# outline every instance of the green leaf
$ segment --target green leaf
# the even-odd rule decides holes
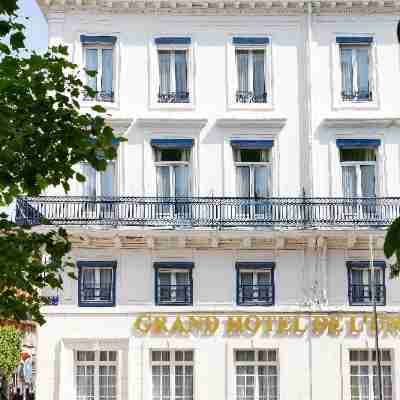
[[[400,217],[398,217],[390,225],[386,234],[384,245],[384,253],[387,258],[388,258],[392,257],[395,253],[397,249],[400,249]]]
[[[83,175],[77,172],[75,175],[77,181],[80,182],[84,182],[86,181],[86,177]]]
[[[18,31],[10,35],[10,41],[11,47],[15,50],[24,48],[24,44],[25,36],[22,31]]]
[[[106,112],[106,109],[100,105],[94,105],[92,108],[92,110],[99,113],[103,113]]]

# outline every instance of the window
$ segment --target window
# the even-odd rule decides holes
[[[154,264],[156,275],[156,297],[155,301],[157,305],[192,305],[193,301],[193,288],[192,273],[193,263],[189,262],[159,262]]]
[[[117,351],[75,351],[75,360],[76,372],[75,376],[76,388],[76,400],[117,400]]]
[[[95,99],[95,100],[107,102],[114,102],[114,48],[116,40],[116,37],[112,36],[91,36],[81,35],[81,41],[84,53],[84,64],[86,70],[95,71],[96,75],[92,77],[88,75],[86,84],[97,93]],[[91,100],[92,98],[88,96],[85,100]]]
[[[155,161],[157,181],[156,183],[157,189],[157,196],[165,198],[176,197],[188,197],[190,194],[190,168],[191,148],[193,145],[193,139],[153,139],[151,143],[154,149],[155,155]]]
[[[77,263],[78,267],[79,306],[115,306],[115,285],[116,265],[116,261],[80,261]]]
[[[348,274],[348,287],[349,301],[350,305],[372,305],[374,301],[373,293],[375,290],[375,297],[377,305],[384,305],[386,301],[385,272],[385,262],[381,261],[374,261],[374,271],[372,271],[369,261],[351,261],[347,262]]]
[[[349,350],[350,374],[350,382],[351,400],[374,400],[378,398],[378,370],[376,364],[376,350]],[[392,385],[392,356],[390,350],[380,350],[381,366],[382,384],[383,400],[390,400],[394,399]]]
[[[235,395],[236,400],[278,400],[278,355],[276,350],[235,350],[236,397]]]
[[[371,67],[371,51],[372,37],[338,37],[336,40],[339,46],[341,73],[341,95],[342,101],[362,102],[368,101],[372,101],[372,86],[371,82],[372,78]]]
[[[194,352],[191,350],[177,350],[173,351],[151,351],[152,385],[152,400],[193,400],[194,394],[193,386],[194,358]]]
[[[190,103],[189,74],[189,59],[191,39],[186,37],[166,38],[156,38],[155,41],[157,47],[158,63],[159,86],[158,91],[158,103]]]
[[[274,270],[274,263],[270,262],[240,262],[236,264],[237,274],[237,305],[274,305],[274,278],[273,274]]]
[[[337,144],[339,148],[342,174],[342,183],[343,195],[346,197],[374,197],[376,194],[376,172],[377,148],[380,144],[380,140],[356,139],[338,139]]]
[[[235,50],[236,74],[236,88],[235,99],[236,103],[267,103],[268,99],[267,92],[268,83],[267,78],[268,71],[267,70],[267,45],[270,39],[261,37],[255,38],[233,37],[233,43]]]
[[[86,181],[81,184],[82,195],[85,196],[94,198],[103,196],[104,197],[111,197],[115,195],[115,162],[109,162],[105,171],[98,171],[93,168],[90,164],[86,163],[81,163],[81,168],[82,174],[86,177]]]

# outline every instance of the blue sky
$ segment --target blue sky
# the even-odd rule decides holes
[[[47,49],[48,41],[48,33],[47,22],[36,2],[36,0],[19,0],[18,4],[20,8],[18,12],[21,18],[29,17],[29,20],[22,19],[22,21],[26,27],[26,31],[25,33],[27,37],[26,42],[27,47],[34,50],[43,50]]]

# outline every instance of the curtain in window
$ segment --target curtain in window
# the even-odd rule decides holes
[[[259,400],[275,400],[278,398],[277,383],[277,366],[260,366],[258,368],[259,390]]]
[[[342,91],[344,96],[352,97],[353,93],[353,69],[352,52],[352,48],[341,48],[341,60],[342,82]]]
[[[171,90],[170,87],[170,71],[171,55],[169,51],[160,51],[158,52],[159,64],[159,73],[160,85],[159,92],[161,95],[165,95],[169,94]]]
[[[250,168],[248,167],[242,166],[244,167],[237,167],[237,193],[238,197],[242,197],[249,198],[250,196]]]
[[[167,166],[161,166],[157,167],[157,196],[162,197],[169,197],[171,196],[170,183],[170,176],[169,167]]]
[[[186,166],[176,166],[175,168],[174,166],[175,178],[175,196],[178,197],[187,197],[189,194],[189,168]]]
[[[252,301],[253,299],[254,294],[253,287],[253,273],[251,272],[240,272],[241,287],[242,301],[246,302],[248,301]]]
[[[248,92],[249,90],[248,84],[249,76],[248,66],[249,64],[249,52],[246,50],[237,50],[236,53],[237,64],[238,76],[238,90],[241,92]]]
[[[97,49],[86,49],[86,69],[92,71],[96,71],[97,73],[98,67],[98,56]],[[87,76],[87,85],[92,89],[97,91],[97,76],[92,77],[88,75]]]
[[[186,50],[176,50],[175,53],[175,77],[176,85],[175,83],[176,89],[177,97],[186,98],[186,92],[188,92],[187,83],[187,69]]]
[[[373,165],[362,165],[360,166],[361,170],[361,185],[362,195],[367,197],[371,197],[375,196],[375,166]]]
[[[111,302],[112,293],[111,295],[112,283],[112,279],[113,271],[110,269],[100,269],[100,296],[102,300],[110,300]]]
[[[363,301],[365,292],[366,293],[368,293],[368,287],[366,292],[364,289],[364,285],[368,282],[364,282],[364,275],[362,270],[356,269],[352,269],[351,272],[351,279],[352,289],[351,287],[352,293],[353,301]]]
[[[96,197],[96,170],[88,164],[86,163],[82,163],[81,166],[82,172],[85,177],[86,177],[86,181],[82,183],[82,195],[85,196],[92,197]]]
[[[94,269],[90,269],[88,268],[83,270],[82,281],[82,289],[83,291],[82,296],[83,300],[94,300],[95,298],[96,286],[95,274],[95,270]]]
[[[342,181],[343,195],[346,197],[353,197],[357,195],[357,184],[356,167],[354,166],[343,166],[342,169]]]
[[[359,95],[359,97],[363,98],[368,99],[369,95],[369,47],[361,47],[356,49],[357,51],[357,84]]]
[[[253,53],[253,84],[254,94],[256,98],[259,102],[264,101],[265,85],[265,54],[264,50],[254,50]]]
[[[258,292],[258,300],[261,301],[269,301],[270,299],[270,294],[269,296],[270,291],[269,287],[265,286],[271,284],[271,276],[270,272],[264,271],[266,272],[258,272],[257,275],[257,284],[259,285]]]
[[[99,368],[99,390],[100,400],[116,400],[116,366],[112,365],[107,366],[102,364]]]
[[[113,86],[113,49],[102,49],[102,77],[101,82],[103,95],[112,98]]]
[[[188,272],[176,272],[175,277],[176,275],[176,300],[179,302],[184,302],[189,299],[189,293],[187,287],[187,286],[189,282],[189,276]]]
[[[101,182],[101,196],[112,197],[114,194],[114,164],[113,162],[109,162],[105,171],[101,172],[100,178]]]
[[[271,166],[265,166],[261,167],[254,167],[255,181],[255,198],[265,198],[270,196],[271,192],[270,188],[271,188]]]

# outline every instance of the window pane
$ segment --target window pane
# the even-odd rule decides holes
[[[250,168],[248,167],[237,167],[237,189],[238,197],[246,197],[246,198],[250,197]]]
[[[355,161],[376,161],[376,150],[372,148],[341,148],[340,151],[340,162]]]
[[[92,166],[87,163],[82,163],[81,166],[82,173],[85,177],[86,178],[85,182],[82,183],[82,196],[96,197],[96,171]]]
[[[354,166],[343,166],[342,169],[342,179],[343,195],[347,197],[353,197],[357,195],[357,182],[356,167]]]
[[[236,361],[254,361],[255,359],[255,353],[254,351],[238,350],[240,351],[236,351]]]
[[[161,167],[157,167],[157,195],[160,197],[170,197],[171,195],[170,180],[170,176],[169,167],[167,166],[159,166]]]
[[[189,168],[186,166],[176,166],[175,168],[174,166],[175,176],[175,196],[178,197],[185,197],[189,195]]]
[[[171,51],[158,50],[159,66],[159,76],[160,82],[159,93],[162,95],[168,95],[171,91],[170,83],[170,79],[171,73],[170,74],[171,55]]]
[[[108,100],[112,100],[113,96],[113,49],[102,49],[102,73],[101,86],[102,84],[101,90],[103,98]]]
[[[265,50],[253,50],[253,88],[256,102],[265,102],[265,97],[264,95],[266,91],[265,88]]]
[[[97,73],[98,67],[98,53],[97,49],[85,49],[86,55],[86,69],[92,71],[96,71]],[[97,91],[97,75],[96,75],[92,77],[88,75],[87,76],[87,85],[92,89]]]
[[[176,50],[175,53],[175,84],[176,88],[177,100],[187,100],[187,94],[188,90],[187,85],[187,50]]]
[[[365,46],[356,48],[357,60],[357,76],[358,98],[361,99],[365,99],[365,100],[369,99],[369,90],[370,92],[369,85],[369,47]]]
[[[101,196],[105,196],[112,197],[114,194],[114,164],[113,162],[109,162],[105,171],[100,172],[101,186]]]
[[[249,91],[248,82],[249,84],[249,51],[247,50],[236,50],[236,57],[238,76],[238,91],[241,92],[245,93]]]
[[[362,195],[364,196],[368,196],[372,197],[375,196],[375,166],[373,165],[362,165],[360,166],[361,170],[361,185]]]
[[[352,49],[347,47],[341,46],[340,49],[341,66],[342,78],[342,93],[344,98],[353,98],[353,68],[352,53]]]
[[[271,192],[271,169],[268,165],[264,167],[255,167],[254,170],[255,178],[254,176],[255,181],[254,183],[255,189],[254,198],[265,198],[270,196]]]
[[[159,161],[173,162],[174,161],[188,161],[186,155],[186,151],[183,149],[162,149],[158,151],[160,156],[158,160]]]

